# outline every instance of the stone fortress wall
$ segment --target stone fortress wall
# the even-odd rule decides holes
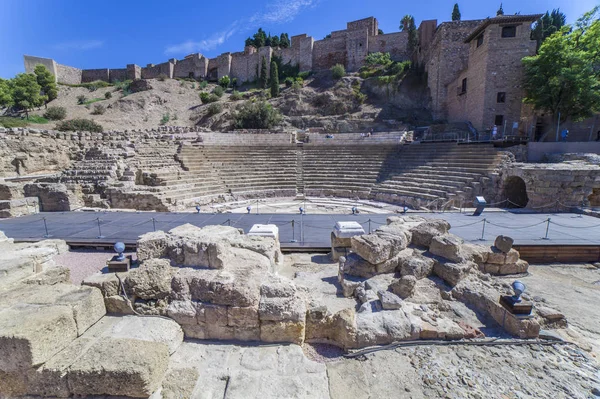
[[[345,65],[349,71],[356,71],[363,65],[366,54],[374,52],[389,52],[394,60],[401,61],[410,59],[407,49],[407,34],[402,32],[380,35],[378,31],[378,24],[376,18],[370,17],[362,20],[349,22],[346,29],[332,32],[331,38],[317,40],[305,34],[291,36],[291,48],[278,48],[264,47],[257,49],[248,45],[242,52],[226,53],[210,59],[199,53],[191,54],[180,60],[174,58],[159,64],[147,64],[144,68],[133,64],[121,69],[80,69],[62,65],[51,59],[24,55],[25,71],[31,73],[37,64],[44,64],[56,78],[58,83],[77,84],[100,80],[110,82],[132,79],[151,79],[163,75],[172,78],[199,78],[215,80],[227,75],[241,82],[256,80],[263,56],[266,60],[269,68],[273,56],[281,57],[284,64],[299,65],[301,71],[315,71],[327,69],[338,63]]]

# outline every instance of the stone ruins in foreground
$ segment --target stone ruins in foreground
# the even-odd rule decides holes
[[[339,258],[339,271],[331,277],[322,271],[297,273],[293,280],[279,275],[283,259],[277,238],[249,236],[234,227],[182,225],[171,230],[147,233],[138,240],[137,255],[141,265],[127,272],[95,274],[78,286],[69,283],[69,270],[56,265],[52,257],[69,249],[63,241],[49,240],[34,244],[15,244],[4,236],[0,244],[3,255],[0,288],[0,395],[59,397],[105,395],[146,398],[154,394],[165,398],[210,396],[210,387],[203,382],[207,371],[196,369],[203,348],[188,339],[297,344],[308,342],[330,343],[345,349],[361,348],[407,340],[431,339],[454,340],[483,337],[480,330],[459,317],[458,307],[465,306],[518,338],[537,338],[542,324],[565,323],[561,316],[535,313],[528,317],[516,317],[498,302],[501,295],[513,293],[508,284],[491,276],[525,273],[529,266],[512,247],[512,240],[500,236],[492,248],[469,244],[448,232],[450,227],[446,221],[411,217],[389,217],[386,225],[369,234],[355,236],[332,244],[349,246],[350,254]],[[285,367],[294,367],[294,377],[283,375],[282,384],[287,387],[294,378],[316,378],[314,371],[324,366],[305,360]],[[261,371],[250,367],[249,374],[231,378],[227,397],[245,397],[245,381]],[[336,288],[328,294],[312,289],[326,278]],[[315,380],[314,397],[326,397]],[[296,351],[294,344],[283,351]],[[302,359],[301,352],[289,358]]]

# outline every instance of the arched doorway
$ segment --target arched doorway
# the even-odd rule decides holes
[[[526,185],[523,179],[519,177],[515,176],[511,176],[505,180],[504,185],[504,197],[509,201],[507,205],[508,208],[523,208],[527,206],[529,199],[527,195]]]

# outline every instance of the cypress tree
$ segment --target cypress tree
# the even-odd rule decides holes
[[[262,60],[262,61],[259,79],[260,88],[265,89],[267,88],[268,79],[267,72],[267,64],[266,59],[263,55]]]
[[[461,19],[461,14],[460,12],[458,3],[455,3],[452,14],[452,21],[460,21]]]
[[[279,96],[279,83],[278,70],[277,63],[274,61],[271,62],[270,77],[270,81],[271,97],[275,98]]]

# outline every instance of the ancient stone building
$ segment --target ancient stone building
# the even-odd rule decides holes
[[[485,130],[496,124],[499,132],[509,134],[531,134],[536,127],[536,120],[522,102],[522,57],[535,55],[536,45],[530,37],[531,26],[541,15],[512,15],[476,20],[444,22],[438,25],[437,20],[426,20],[421,23],[418,30],[419,45],[414,55],[408,52],[408,32],[379,34],[378,21],[372,17],[347,23],[346,29],[333,32],[324,39],[318,40],[304,34],[292,36],[290,48],[246,47],[243,52],[225,53],[210,59],[198,53],[189,55],[182,60],[172,59],[160,64],[148,64],[145,68],[131,64],[122,69],[101,69],[83,70],[59,64],[52,59],[24,56],[26,72],[32,72],[36,64],[46,65],[60,83],[78,83],[99,80],[107,81],[156,78],[161,75],[171,78],[198,78],[215,80],[227,75],[241,83],[256,80],[264,57],[268,68],[274,56],[280,58],[283,64],[297,65],[301,71],[315,71],[326,70],[339,63],[344,65],[348,71],[356,71],[362,66],[367,55],[374,52],[388,52],[394,61],[414,60],[426,72],[430,101],[429,106],[434,119],[452,122],[470,122],[477,130]]]

